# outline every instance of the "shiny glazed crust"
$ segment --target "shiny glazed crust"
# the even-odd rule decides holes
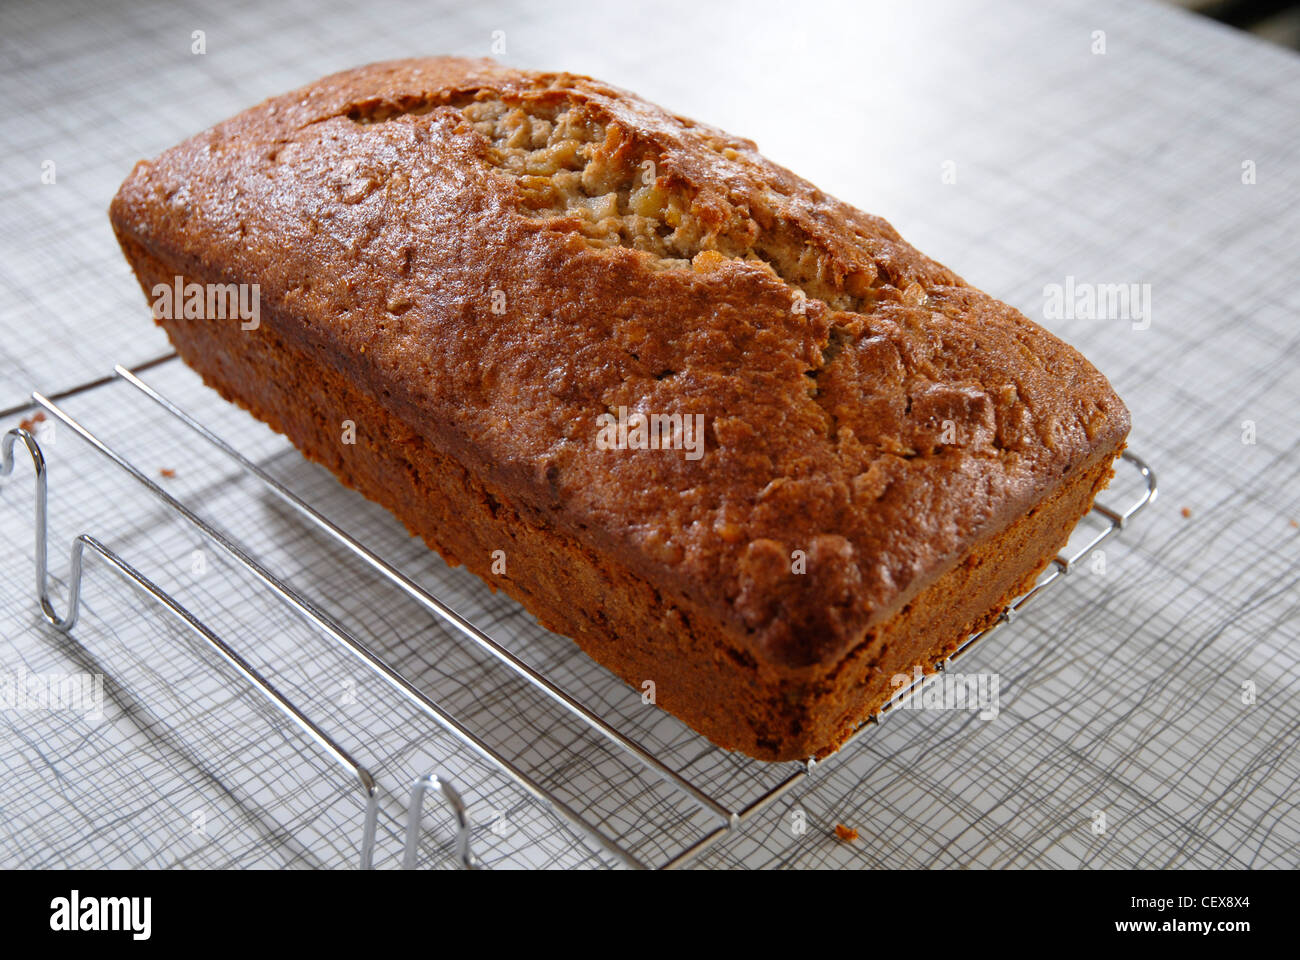
[[[888,694],[889,676],[933,659],[987,620],[1049,561],[1105,480],[1128,431],[1128,413],[1103,377],[1073,349],[908,246],[886,222],[853,209],[760,157],[753,145],[586,78],[505,70],[489,62],[436,58],[364,66],[264,103],[136,167],[111,205],[114,228],[146,291],[173,280],[260,284],[261,325],[245,332],[236,320],[161,320],[184,358],[216,386],[403,520],[453,562],[463,563],[635,685],[655,679],[660,704],[721,745],[773,760],[827,753]],[[706,445],[699,460],[680,450],[601,450],[598,416],[619,410],[704,416]],[[357,423],[358,444],[339,443],[341,420]],[[507,574],[490,572],[495,549],[507,551]]]

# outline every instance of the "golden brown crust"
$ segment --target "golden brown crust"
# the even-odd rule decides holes
[[[339,74],[254,108],[135,168],[112,204],[113,224],[138,270],[144,257],[202,281],[259,283],[264,333],[338,375],[520,512],[709,617],[728,649],[774,672],[830,671],[966,558],[1040,504],[1073,490],[1122,448],[1129,415],[1104,378],[1070,347],[913,249],[884,221],[851,208],[761,157],[752,143],[690,121],[588,78],[507,70],[486,61],[435,58],[374,65]],[[599,450],[596,417],[618,408],[705,416],[707,447],[699,461],[676,451]],[[570,169],[533,171],[566,123],[577,144],[559,143]],[[641,195],[632,177],[647,168],[653,178]],[[791,573],[793,552],[806,556],[806,573]]]
[[[684,595],[662,592],[617,560],[557,528],[545,514],[528,514],[501,489],[464,469],[455,459],[433,448],[348,378],[266,330],[254,338],[233,325],[176,318],[164,324],[181,355],[213,387],[289,437],[306,456],[327,466],[344,482],[391,510],[451,564],[459,563],[524,604],[546,627],[574,638],[584,650],[642,693],[646,680],[654,682],[658,704],[721,746],[772,762],[822,756],[837,747],[893,693],[895,675],[912,676],[916,664],[927,670],[972,632],[988,626],[1010,599],[1021,594],[1057,551],[1062,537],[1110,475],[1110,457],[1104,453],[1000,534],[982,542],[898,614],[872,630],[838,662],[794,668],[772,666],[746,654],[722,623]],[[127,241],[125,247],[145,286],[172,279],[171,269]],[[346,418],[357,424],[355,444],[340,444],[339,424]],[[491,551],[501,549],[509,556],[505,570],[492,568]]]

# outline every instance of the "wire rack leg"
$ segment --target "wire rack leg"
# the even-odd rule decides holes
[[[430,790],[436,791],[455,816],[457,833],[456,842],[457,859],[462,868],[468,870],[478,869],[470,851],[470,836],[471,826],[465,806],[459,794],[450,783],[435,774],[428,774],[416,779],[412,785],[407,816],[407,826],[402,869],[414,870],[417,864],[420,830],[423,818],[423,805],[425,794]]]

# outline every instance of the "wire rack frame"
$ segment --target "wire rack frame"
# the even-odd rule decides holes
[[[11,414],[37,406],[54,417],[250,573],[278,599],[463,745],[536,799],[548,805],[562,820],[615,860],[633,868],[683,866],[815,773],[815,769],[842,755],[872,727],[922,689],[926,676],[901,689],[845,741],[831,757],[794,764],[790,773],[741,804],[725,803],[586,705],[338,525],[141,377],[143,373],[177,358],[173,352],[132,368],[116,366],[113,374],[49,396],[33,392],[31,404],[0,413]],[[249,552],[163,488],[64,409],[59,401],[113,383],[125,384],[230,461],[315,528],[427,612],[434,615],[508,671],[621,752],[628,762],[668,785],[713,820],[715,824],[671,857],[657,863],[645,863],[589,818],[519,766],[429,696],[318,605],[253,558]],[[351,777],[364,793],[366,808],[359,855],[362,868],[373,866],[378,787],[370,773],[206,624],[118,555],[86,533],[72,545],[67,614],[59,618],[49,599],[46,557],[47,496],[45,459],[33,435],[18,428],[4,435],[0,477],[13,472],[13,446],[21,439],[32,458],[36,479],[36,591],[43,616],[55,629],[67,633],[77,622],[83,552],[89,548],[201,638]],[[1145,482],[1143,491],[1120,508],[1097,502],[1091,512],[1103,525],[1085,544],[1057,557],[1029,591],[1008,605],[991,627],[969,637],[951,653],[928,666],[942,672],[1058,583],[1083,559],[1123,528],[1158,496],[1155,474],[1141,458],[1126,451],[1121,460]],[[463,800],[449,781],[430,773],[412,782],[406,818],[403,866],[415,866],[425,795],[434,790],[455,818],[457,863],[470,870],[477,864],[469,848],[470,825]],[[703,749],[719,750],[700,739]]]
[[[31,459],[34,472],[34,543],[36,588],[40,609],[47,622],[60,633],[69,634],[78,622],[81,606],[84,559],[87,550],[103,559],[111,568],[199,637],[323,752],[349,774],[364,796],[364,821],[359,853],[360,869],[373,869],[380,789],[373,775],[313,721],[258,670],[195,615],[120,555],[91,535],[82,534],[73,539],[69,564],[67,612],[60,617],[49,595],[48,554],[48,486],[46,457],[31,432],[21,428],[8,431],[0,440],[0,477],[10,476],[15,468],[14,445],[22,441]],[[423,775],[411,784],[402,866],[414,869],[426,793],[435,790],[455,817],[457,862],[464,870],[477,868],[470,849],[470,827],[466,806],[453,785],[434,774]]]

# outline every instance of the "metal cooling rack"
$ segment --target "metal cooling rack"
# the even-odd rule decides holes
[[[450,570],[379,511],[300,458],[289,444],[215,396],[171,354],[51,396],[32,394],[32,405],[72,432],[163,506],[165,517],[181,521],[256,585],[256,591],[222,599],[222,614],[248,603],[281,604],[380,689],[387,703],[402,703],[446,733],[461,753],[488,766],[555,813],[604,863],[669,868],[686,864],[834,759],[770,765],[720,750],[652,706],[562,638],[541,629],[505,597],[492,596],[465,572]],[[471,821],[467,803],[445,775],[409,770],[409,750],[311,696],[312,682],[294,681],[291,696],[270,675],[313,659],[291,644],[278,651],[242,635],[238,650],[192,608],[98,539],[84,532],[73,540],[65,614],[59,615],[50,596],[46,459],[35,435],[19,427],[4,435],[0,477],[13,472],[15,444],[22,442],[34,463],[36,592],[42,615],[57,632],[69,634],[80,618],[84,554],[88,549],[215,654],[345,775],[359,803],[341,821],[360,835],[354,862],[374,867],[379,835],[401,842],[401,866],[427,863],[422,823],[425,794],[435,791],[452,815],[454,840],[439,853],[462,868],[478,865],[470,849],[496,835]],[[943,671],[1064,578],[1157,497],[1155,475],[1139,457],[1126,452],[1112,486],[1031,590],[1009,606],[997,621],[932,667]],[[144,465],[161,453],[221,482],[179,495],[151,477]],[[841,746],[838,757],[920,688],[921,680],[890,701]],[[340,744],[328,727],[345,729],[349,740],[381,755],[379,777]],[[273,511],[279,528],[267,531],[249,501]],[[427,638],[430,621],[440,624],[438,645]],[[408,797],[404,806],[383,803],[389,797]]]

